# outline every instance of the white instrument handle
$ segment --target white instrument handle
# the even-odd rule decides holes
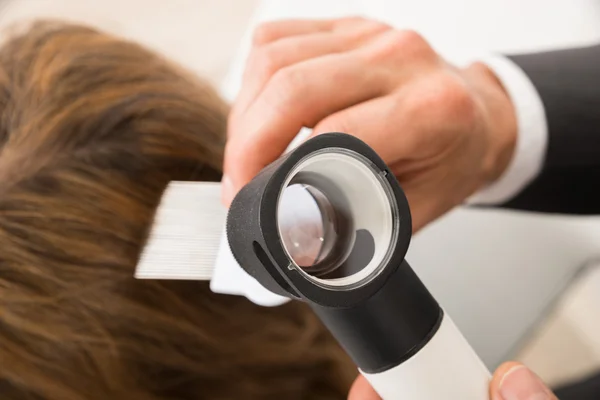
[[[433,338],[417,353],[401,364],[384,372],[373,374],[362,373],[381,397],[386,400],[489,400],[489,384],[491,377],[490,373],[448,315],[444,313],[441,324]]]

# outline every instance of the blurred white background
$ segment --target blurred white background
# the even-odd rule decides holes
[[[100,0],[0,0],[0,27],[6,27],[16,22],[30,20],[34,18],[51,18],[84,23],[136,41],[183,65],[216,83],[220,82],[223,78],[257,2],[252,0]]]

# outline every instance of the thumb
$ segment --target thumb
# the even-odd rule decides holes
[[[490,387],[492,400],[558,400],[556,396],[552,394],[549,388],[542,382],[540,378],[522,364],[512,362],[504,364],[497,369],[495,373]]]
[[[381,400],[381,398],[375,391],[365,378],[359,374],[357,378],[353,384],[351,388],[348,396],[348,400]]]

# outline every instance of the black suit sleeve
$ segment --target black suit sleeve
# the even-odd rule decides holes
[[[514,56],[509,57],[528,75],[540,95],[545,109],[549,133],[548,147],[542,172],[534,181],[517,196],[501,207],[516,209],[554,213],[583,214],[600,214],[600,46],[590,47]]]

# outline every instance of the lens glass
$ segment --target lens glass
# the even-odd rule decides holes
[[[292,184],[283,190],[278,209],[278,221],[282,240],[290,256],[297,265],[304,268],[309,268],[320,262],[330,253],[332,245],[336,240],[334,211],[324,194],[314,187],[303,184]]]
[[[336,150],[328,149],[314,153],[301,162],[291,173],[279,197],[277,212],[279,235],[284,248],[293,265],[299,267],[300,271],[312,280],[327,286],[345,286],[369,278],[387,258],[393,246],[398,224],[395,204],[389,184],[369,161],[359,154],[342,149]]]

